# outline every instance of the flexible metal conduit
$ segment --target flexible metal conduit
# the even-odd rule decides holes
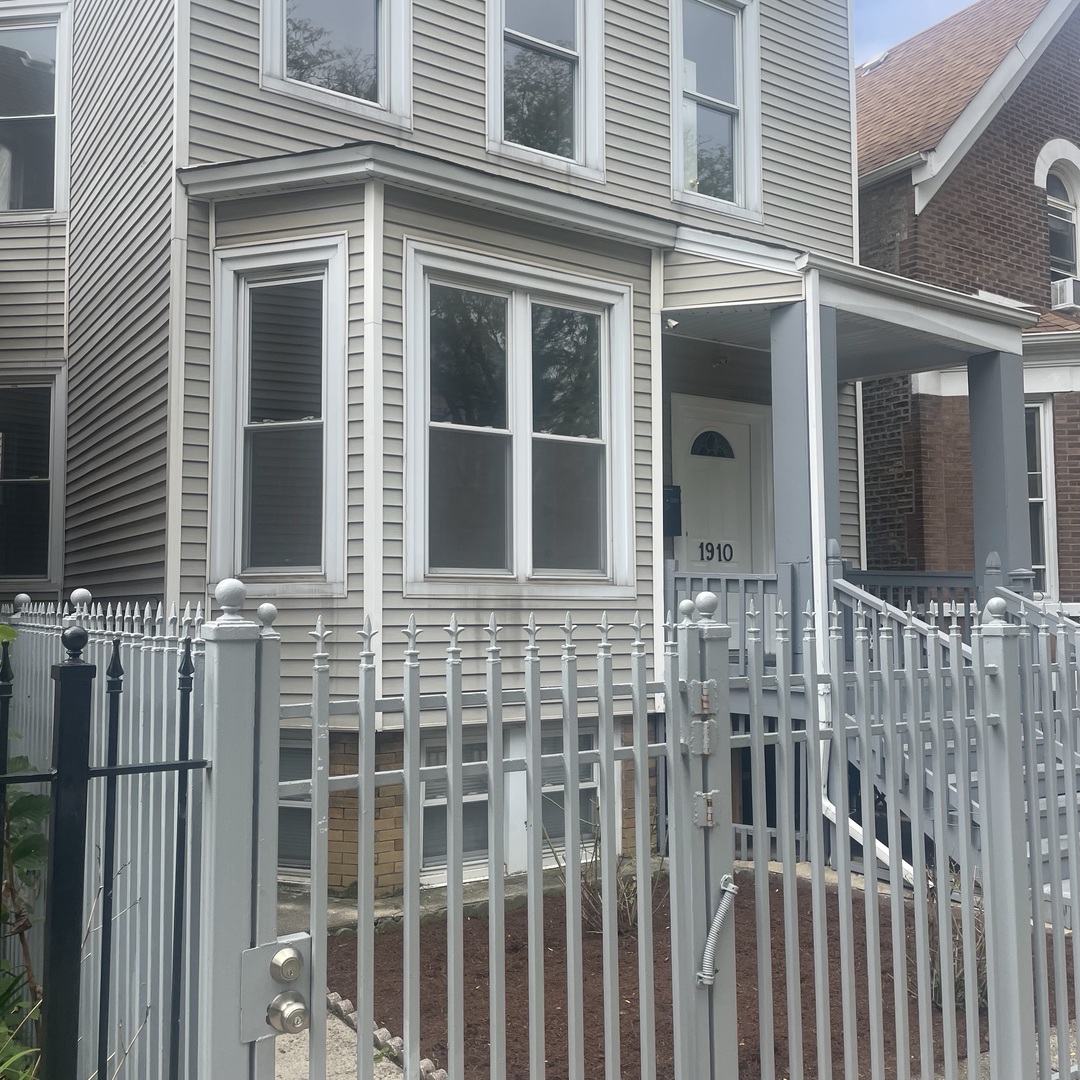
[[[702,960],[702,970],[698,973],[697,980],[699,985],[713,986],[716,972],[715,954],[720,935],[734,904],[734,900],[738,890],[731,875],[724,875],[719,884],[723,894],[717,908],[707,937]]]

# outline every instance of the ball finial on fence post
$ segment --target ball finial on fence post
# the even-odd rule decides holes
[[[81,654],[87,643],[89,636],[88,632],[80,626],[74,625],[64,630],[61,636],[61,641],[68,654],[66,663],[82,663]]]
[[[223,612],[221,622],[232,622],[243,621],[239,613],[247,596],[247,588],[240,580],[233,578],[227,578],[219,582],[214,591],[214,595]]]
[[[719,605],[719,600],[715,593],[707,591],[698,594],[695,600],[695,606],[697,610],[706,621],[713,621],[713,616],[715,615]]]

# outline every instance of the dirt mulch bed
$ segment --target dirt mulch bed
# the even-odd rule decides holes
[[[735,911],[740,1075],[745,1078],[761,1076],[753,873],[740,871]],[[488,925],[485,917],[469,917],[464,922],[464,993],[466,1080],[489,1080],[488,1005]],[[568,1075],[566,1056],[565,906],[561,895],[547,895],[544,899],[546,1076],[551,1080],[564,1080]],[[506,1012],[507,1080],[527,1080],[529,1075],[527,911],[521,906],[506,913]],[[446,989],[446,924],[438,919],[421,925],[420,991],[422,1055],[445,1067],[447,1056]],[[657,1076],[674,1076],[671,992],[670,925],[666,896],[653,912]],[[818,1078],[811,883],[800,878],[797,885],[804,1075],[810,1080]],[[376,1022],[398,1035],[402,1032],[402,933],[400,925],[381,928],[376,937]],[[586,1076],[603,1076],[604,1058],[601,935],[587,932],[583,938]],[[770,880],[775,1076],[789,1076],[782,892],[782,878],[774,873]],[[636,934],[626,933],[619,940],[621,1075],[636,1076],[640,1064]],[[854,891],[852,905],[857,1039],[859,1075],[870,1076],[870,1027],[864,893]],[[834,886],[826,893],[832,1077],[843,1077],[844,1039],[841,993],[838,895]],[[896,1077],[896,1041],[890,899],[879,898],[882,1019],[886,1078]],[[328,984],[344,998],[355,998],[356,954],[353,937],[335,937],[330,940]],[[917,1003],[908,995],[912,1075],[920,1075]],[[941,1009],[932,1008],[934,1046],[941,1048],[943,1040]],[[957,1009],[958,1053],[966,1054],[965,1016]],[[979,1023],[981,1048],[988,1046],[986,1016]],[[905,940],[913,939],[913,917],[908,905]],[[914,967],[908,964],[908,983],[915,986]],[[941,1070],[940,1048],[934,1057]]]

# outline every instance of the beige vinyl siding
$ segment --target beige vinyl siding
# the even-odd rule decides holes
[[[858,422],[856,388],[855,383],[846,383],[839,386],[838,401],[839,482],[841,533],[840,539],[842,555],[857,567],[861,567],[861,532]]]
[[[851,127],[847,11],[847,0],[783,0],[761,3],[761,33],[763,176],[766,221],[772,239],[848,258],[853,258],[853,216]]]
[[[713,305],[759,303],[764,301],[791,302],[803,300],[802,277],[722,262],[683,252],[665,252],[664,269],[664,309],[692,308]]]
[[[164,588],[170,226],[172,183],[172,4],[164,0],[132,6],[119,0],[86,0],[75,7],[71,167],[68,425],[65,585],[89,587],[98,599],[161,597]]]
[[[191,163],[273,155],[363,141],[387,143],[584,198],[694,225],[849,257],[853,250],[846,0],[761,0],[763,221],[753,221],[672,199],[672,157],[669,7],[667,0],[607,0],[605,7],[605,182],[487,152],[485,0],[413,0],[413,112],[411,130],[260,87],[259,0],[192,0]]]
[[[482,630],[493,610],[504,629],[500,639],[509,646],[525,641],[524,627],[532,612],[545,627],[544,670],[550,674],[558,670],[555,627],[562,623],[569,608],[579,629],[579,654],[584,671],[594,667],[598,624],[605,609],[620,627],[619,640],[626,641],[626,626],[638,610],[649,621],[652,604],[652,440],[649,299],[649,252],[591,241],[545,229],[522,227],[509,219],[470,213],[447,216],[438,202],[388,192],[386,212],[384,321],[384,574],[382,650],[392,665],[402,658],[405,639],[401,632],[414,611],[426,631],[419,643],[422,657],[433,661],[444,656],[446,636],[442,630],[453,613],[466,628],[463,643],[470,681],[478,682],[487,636]],[[422,362],[421,356],[405,356],[402,325],[405,314],[403,255],[406,238],[503,259],[632,287],[633,291],[633,509],[637,597],[630,599],[540,599],[525,585],[518,599],[468,599],[469,587],[463,583],[461,600],[447,601],[407,597],[404,558],[404,364]],[[508,666],[507,683],[518,678],[518,670]],[[651,645],[651,627],[645,635]]]
[[[282,634],[286,671],[292,689],[302,677],[310,677],[312,643],[308,635],[320,611],[336,635],[329,642],[330,653],[342,661],[337,670],[346,670],[344,661],[356,659],[356,639],[341,626],[359,626],[363,605],[363,460],[364,188],[336,187],[302,195],[265,197],[217,205],[214,220],[216,250],[319,236],[348,234],[348,383],[337,391],[347,395],[346,425],[347,481],[347,536],[337,539],[346,544],[346,598],[277,597],[272,600],[280,613],[274,627]],[[204,595],[208,584],[209,496],[211,469],[210,425],[211,351],[209,311],[211,292],[208,207],[196,204],[189,249],[185,407],[184,494],[181,556],[182,594],[192,601]],[[250,603],[259,603],[259,580],[248,577]],[[348,692],[343,683],[335,693]]]
[[[66,243],[66,222],[60,217],[38,222],[0,223],[0,364],[5,360],[20,361],[63,358],[64,350],[64,306]]]

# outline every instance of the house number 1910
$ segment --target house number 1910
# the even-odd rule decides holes
[[[699,542],[699,561],[726,563],[733,561],[734,557],[733,544],[727,543]]]

